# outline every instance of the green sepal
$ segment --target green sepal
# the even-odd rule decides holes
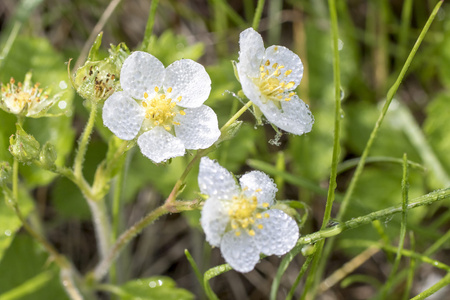
[[[49,169],[51,169],[55,166],[55,162],[57,158],[57,154],[55,146],[49,142],[46,142],[42,148],[40,152],[39,158],[40,162],[44,168]]]
[[[9,163],[7,162],[0,162],[0,186],[3,186],[11,182],[12,169]]]
[[[40,145],[38,141],[31,135],[27,134],[23,129],[20,124],[16,123],[16,134],[10,137],[10,143],[9,150],[12,155],[21,162],[25,163],[30,162],[34,160],[39,158],[40,149]]]

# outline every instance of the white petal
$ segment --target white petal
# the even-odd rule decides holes
[[[221,202],[215,199],[209,198],[211,199],[206,200],[203,207],[200,220],[201,224],[206,236],[206,240],[208,241],[211,246],[219,247],[221,240],[229,221],[229,216]]]
[[[285,47],[281,46],[272,46],[267,48],[263,58],[263,62],[269,60],[270,64],[267,68],[272,68],[273,64],[276,63],[280,66],[284,66],[284,68],[280,69],[281,75],[277,77],[280,81],[291,82],[296,83],[289,90],[295,89],[299,84],[302,78],[303,74],[303,66],[301,61],[298,55],[294,53],[290,50]],[[290,74],[286,76],[285,73],[289,70],[291,70]]]
[[[262,97],[263,99],[263,95],[262,95],[260,90],[259,89],[255,84],[252,79],[246,76],[240,76],[240,80],[242,88],[242,90],[246,97],[256,105],[259,106],[263,104]],[[269,100],[264,100],[264,102],[271,101]]]
[[[231,200],[232,197],[239,194],[239,189],[231,173],[221,166],[215,161],[212,160],[207,157],[202,157],[199,168],[199,173],[198,180],[199,186],[201,193],[208,195],[211,198],[222,200]]]
[[[290,101],[281,101],[281,110],[276,107],[272,101],[269,101],[265,104],[262,103],[258,106],[261,110],[269,122],[286,131],[297,135],[301,135],[311,131],[314,119],[307,105],[296,95],[292,96]]]
[[[278,191],[276,185],[270,177],[264,173],[260,171],[252,171],[242,176],[239,181],[240,181],[241,187],[247,197],[252,197],[250,196],[256,195],[258,201],[258,205],[261,207],[263,203],[268,203],[270,207],[274,201],[276,192]]]
[[[155,94],[155,87],[161,87],[164,79],[165,73],[164,65],[155,57],[148,53],[140,51],[134,52],[125,60],[120,73],[120,82],[123,90],[135,99],[144,99],[144,92],[148,93],[150,100]]]
[[[245,231],[238,236],[232,231],[225,233],[222,239],[220,249],[221,247],[221,252],[226,262],[234,269],[239,272],[249,272],[253,270],[260,257],[259,254],[260,254],[259,250],[255,244],[254,237],[249,236]]]
[[[261,252],[266,255],[282,255],[290,251],[295,245],[299,237],[299,232],[298,227],[294,219],[282,211],[277,209],[272,209],[267,211],[270,217],[256,220],[256,225],[263,224],[263,229],[256,229],[255,240]]]
[[[179,122],[181,125],[175,125],[175,130],[176,136],[182,140],[186,149],[204,149],[210,147],[219,137],[221,133],[218,127],[218,121],[215,112],[208,106],[203,105],[197,108],[185,109],[185,116],[178,114],[173,121]]]
[[[104,103],[102,116],[104,125],[110,129],[118,138],[125,140],[130,140],[134,138],[140,130],[144,117],[144,112],[142,108],[136,101],[129,97],[123,92],[115,92]]]
[[[263,42],[261,35],[252,28],[249,28],[240,33],[239,46],[240,44],[239,58],[238,69],[239,77],[247,76],[254,77],[259,77],[260,67],[261,61],[263,57],[265,48]]]
[[[198,107],[206,101],[211,91],[211,81],[209,76],[204,67],[198,63],[188,59],[183,59],[174,62],[166,68],[166,76],[164,82],[164,86],[167,96],[175,100],[181,95],[181,100],[177,104],[180,106],[190,108]],[[168,88],[172,88],[172,93],[167,93]]]
[[[164,129],[162,127],[158,126],[142,134],[138,139],[138,144],[143,154],[154,162],[159,163],[167,160],[171,158],[179,156],[183,156],[185,152],[185,148],[181,140],[175,137]]]

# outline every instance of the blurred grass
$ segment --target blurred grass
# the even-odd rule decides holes
[[[332,151],[334,103],[333,76],[327,1],[276,1],[265,2],[259,27],[267,46],[274,42],[290,48],[301,57],[306,71],[297,92],[309,104],[315,120],[312,132],[302,137],[284,134],[278,147],[268,143],[276,134],[269,126],[255,127],[254,117],[247,112],[243,117],[246,123],[234,139],[226,142],[211,155],[232,172],[239,174],[257,167],[284,182],[277,199],[299,199],[311,207],[310,217],[302,230],[302,235],[318,229],[322,220],[326,200],[324,193],[328,186]],[[342,101],[341,162],[360,157],[379,112],[383,97],[397,75],[436,1],[389,1],[337,1],[339,27]],[[228,91],[236,93],[240,90],[230,61],[238,59],[238,33],[251,25],[258,2],[249,0],[241,1],[204,0],[200,1],[159,1],[153,30],[155,34],[148,42],[147,50],[167,65],[180,58],[191,58],[205,64],[212,80],[212,93],[206,104],[215,109],[221,126],[241,104]],[[18,17],[26,13],[31,17],[21,19],[20,31],[1,63],[0,80],[6,83],[12,75],[19,81],[31,67],[37,79],[45,85],[67,79],[65,61],[78,56],[85,42],[109,2],[105,0],[45,1],[28,11],[19,8],[28,1],[3,0],[0,4],[0,48],[4,50]],[[396,100],[411,113],[412,121],[423,134],[422,145],[426,145],[446,174],[450,173],[449,144],[450,88],[450,6],[445,2],[396,95]],[[165,275],[174,278],[178,285],[202,297],[201,289],[184,255],[184,249],[188,249],[202,272],[223,262],[217,249],[210,250],[198,226],[198,213],[183,216],[169,216],[147,229],[130,247],[120,260],[117,267],[119,284],[133,278]],[[91,268],[96,261],[92,230],[84,200],[71,183],[23,165],[22,174],[34,197],[39,221],[54,244],[75,261],[76,266],[83,271]],[[124,179],[120,232],[164,200],[192,155],[173,159],[170,165],[155,166],[137,151],[133,156]],[[369,155],[398,160],[406,153],[409,159],[426,167],[425,173],[411,168],[409,195],[414,197],[445,186],[437,178],[395,113],[389,112]],[[367,166],[356,188],[353,202],[344,220],[402,202],[401,165],[379,162]],[[276,257],[262,259],[256,271],[243,275],[230,272],[211,281],[212,288],[221,299],[265,299],[280,260]],[[132,50],[141,45],[151,4],[150,0],[122,1],[103,28],[104,44],[125,42]],[[73,99],[72,114],[64,118],[29,122],[28,127],[42,144],[49,138],[60,145],[61,163],[71,164],[74,137],[79,135],[87,118],[82,98],[72,95],[67,98]],[[415,251],[421,252],[450,230],[448,202],[438,206],[411,211],[408,216],[408,229],[421,230],[416,236]],[[384,282],[393,263],[381,252],[354,272],[366,276],[365,281]],[[371,284],[354,282],[344,286],[336,285],[322,295],[336,299],[356,299],[361,293],[369,298],[377,296]],[[98,133],[92,137],[85,163],[86,178],[90,178],[107,150],[107,142]],[[368,247],[346,247],[334,250],[325,273],[331,273]],[[9,136],[13,133],[13,118],[0,111],[0,160],[11,160],[7,149]],[[298,256],[284,274],[277,296],[282,299],[288,293],[305,259]],[[376,243],[380,237],[374,228],[366,226],[342,234],[338,239],[348,244],[362,237]],[[380,224],[395,247],[399,236],[400,219],[395,218]],[[192,199],[199,196],[195,169],[189,176],[181,198]],[[425,277],[438,274],[437,270],[418,265],[421,276],[414,281],[413,288],[416,292],[423,287]],[[337,176],[338,195],[344,193],[353,172],[350,168]],[[448,241],[443,239],[433,258],[449,264]],[[25,235],[19,232],[8,251],[13,257]],[[392,288],[394,295],[407,294],[401,281]],[[6,283],[1,292],[12,289],[15,285]],[[406,260],[401,259],[399,270],[407,268]],[[39,265],[33,274],[22,277],[22,282],[36,275]],[[411,248],[411,238],[405,239],[405,249]],[[102,122],[97,123],[98,130],[105,131]],[[294,299],[302,290],[301,282]],[[45,135],[49,126],[55,130]],[[7,263],[2,259],[0,269]]]

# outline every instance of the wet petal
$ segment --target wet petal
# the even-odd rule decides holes
[[[283,66],[285,67],[279,70],[280,74],[277,78],[281,81],[284,81],[286,84],[291,82],[295,84],[287,90],[293,90],[299,85],[303,75],[303,65],[298,55],[294,53],[286,47],[280,46],[272,46],[267,48],[263,58],[263,62],[269,61],[269,66],[266,68],[270,68],[274,69],[273,67],[275,63],[279,66]]]
[[[211,246],[219,247],[223,235],[228,224],[229,219],[228,214],[225,210],[226,210],[221,203],[221,202],[211,198],[206,200],[202,210],[200,222],[206,236],[206,240],[208,241]]]
[[[164,82],[164,88],[168,97],[169,97],[175,100],[181,100],[176,103],[180,106],[190,108],[198,107],[206,101],[211,91],[211,79],[203,66],[189,59],[183,59],[174,62],[166,68],[166,76]],[[172,88],[172,92],[168,93],[168,88]]]
[[[271,209],[266,212],[269,216],[268,218],[264,217],[256,221],[256,225],[262,225],[263,229],[257,229],[254,238],[261,252],[266,255],[282,255],[290,251],[295,245],[299,237],[299,232],[298,227],[294,219],[282,211],[277,209]]]
[[[248,28],[240,33],[239,46],[240,44],[239,58],[238,69],[239,77],[247,76],[254,77],[259,77],[259,69],[265,50],[263,42],[261,35],[252,28]]]
[[[176,136],[182,140],[187,150],[188,149],[204,149],[210,147],[219,137],[221,133],[218,127],[218,122],[217,117],[213,110],[207,106],[203,105],[197,108],[187,109],[183,110],[185,115],[178,114],[174,120],[175,121],[180,123],[180,125],[175,125],[175,130]]]
[[[221,166],[215,161],[210,159],[207,157],[203,157],[200,162],[198,181],[199,186],[201,193],[208,195],[210,198],[219,199],[229,200],[235,195],[239,195],[239,189],[234,178],[231,173]]]
[[[301,135],[311,131],[314,119],[307,105],[296,95],[292,96],[290,101],[281,101],[281,110],[275,106],[273,102],[269,101],[265,104],[261,103],[258,106],[261,110],[269,122],[286,131],[297,135]]]
[[[185,148],[181,140],[177,138],[171,134],[161,127],[156,127],[142,134],[138,139],[138,144],[143,154],[154,162],[157,163],[163,162],[171,158],[179,156],[183,156],[185,152]]]
[[[272,205],[274,201],[276,192],[278,191],[276,185],[270,177],[264,173],[260,171],[252,171],[242,176],[239,181],[240,181],[241,187],[247,197],[252,197],[250,196],[256,195],[258,201],[258,205],[261,207],[265,203]]]
[[[144,117],[144,113],[140,105],[138,104],[124,92],[116,92],[108,98],[104,103],[102,116],[104,125],[110,129],[116,136],[124,140],[130,140],[134,138],[140,130]]]
[[[144,98],[144,93],[148,93],[149,99],[151,99],[156,94],[155,87],[161,87],[165,76],[165,72],[164,65],[154,56],[148,53],[140,51],[134,52],[125,60],[120,73],[120,81],[123,91],[127,93],[133,98],[143,100]]]
[[[239,272],[249,272],[253,270],[260,257],[259,254],[260,254],[259,250],[256,245],[253,237],[249,236],[245,231],[238,236],[232,231],[225,233],[222,239],[220,247],[221,248],[221,252],[226,262],[234,269]]]

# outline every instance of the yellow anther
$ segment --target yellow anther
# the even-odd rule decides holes
[[[275,46],[274,49],[276,51],[278,51],[278,46]]]
[[[178,99],[176,100],[181,101],[182,97],[183,96],[180,96],[176,98]]]
[[[284,100],[287,102],[291,100],[291,98],[285,98]]]
[[[295,82],[292,81],[288,83],[285,87],[285,89],[289,89],[293,87],[294,87],[295,83]]]
[[[271,216],[267,213],[265,213],[264,216],[265,218],[269,218]]]
[[[255,235],[255,231],[253,230],[249,230],[248,233],[250,236],[254,236]]]
[[[256,192],[261,192],[262,190],[263,189],[259,188],[254,191]]]
[[[263,72],[264,70],[264,66],[261,65],[260,68],[260,72]]]
[[[272,67],[272,68],[276,69],[278,67],[278,63],[274,63]]]
[[[265,208],[269,207],[269,203],[265,202],[261,205]]]
[[[266,66],[269,66],[270,65],[270,61],[268,59],[265,63]]]
[[[262,224],[258,224],[257,228],[259,229],[263,229],[264,226]]]
[[[171,93],[172,91],[172,87],[169,87],[167,90],[168,93]]]
[[[156,91],[154,92],[159,92],[159,87],[155,86],[154,90]]]
[[[236,229],[239,227],[237,225],[233,223],[232,226],[231,224],[232,229]]]
[[[254,216],[258,219],[261,219],[262,218],[262,214],[260,213],[258,213]]]
[[[287,76],[291,74],[292,72],[292,70],[287,70],[284,74],[284,76]]]
[[[249,189],[248,186],[246,186],[241,190],[246,191]]]
[[[236,231],[235,234],[236,236],[240,236],[241,234],[241,232],[240,231]]]
[[[146,102],[144,101],[143,100],[142,105],[145,109],[147,106],[148,106]]]
[[[295,92],[290,92],[289,95],[289,97],[291,97],[295,95]]]
[[[164,93],[162,96],[161,94],[161,99],[165,99],[166,97],[166,95]]]
[[[184,115],[183,116],[187,114],[182,110],[179,111],[180,115]]]
[[[279,100],[283,99],[283,95],[279,95],[278,97],[277,95],[277,99],[281,99]]]
[[[172,122],[173,124],[178,126],[179,125],[181,124],[178,122],[174,122],[176,121]]]
[[[170,131],[171,128],[169,127],[171,126],[165,125],[164,128],[165,130]]]

